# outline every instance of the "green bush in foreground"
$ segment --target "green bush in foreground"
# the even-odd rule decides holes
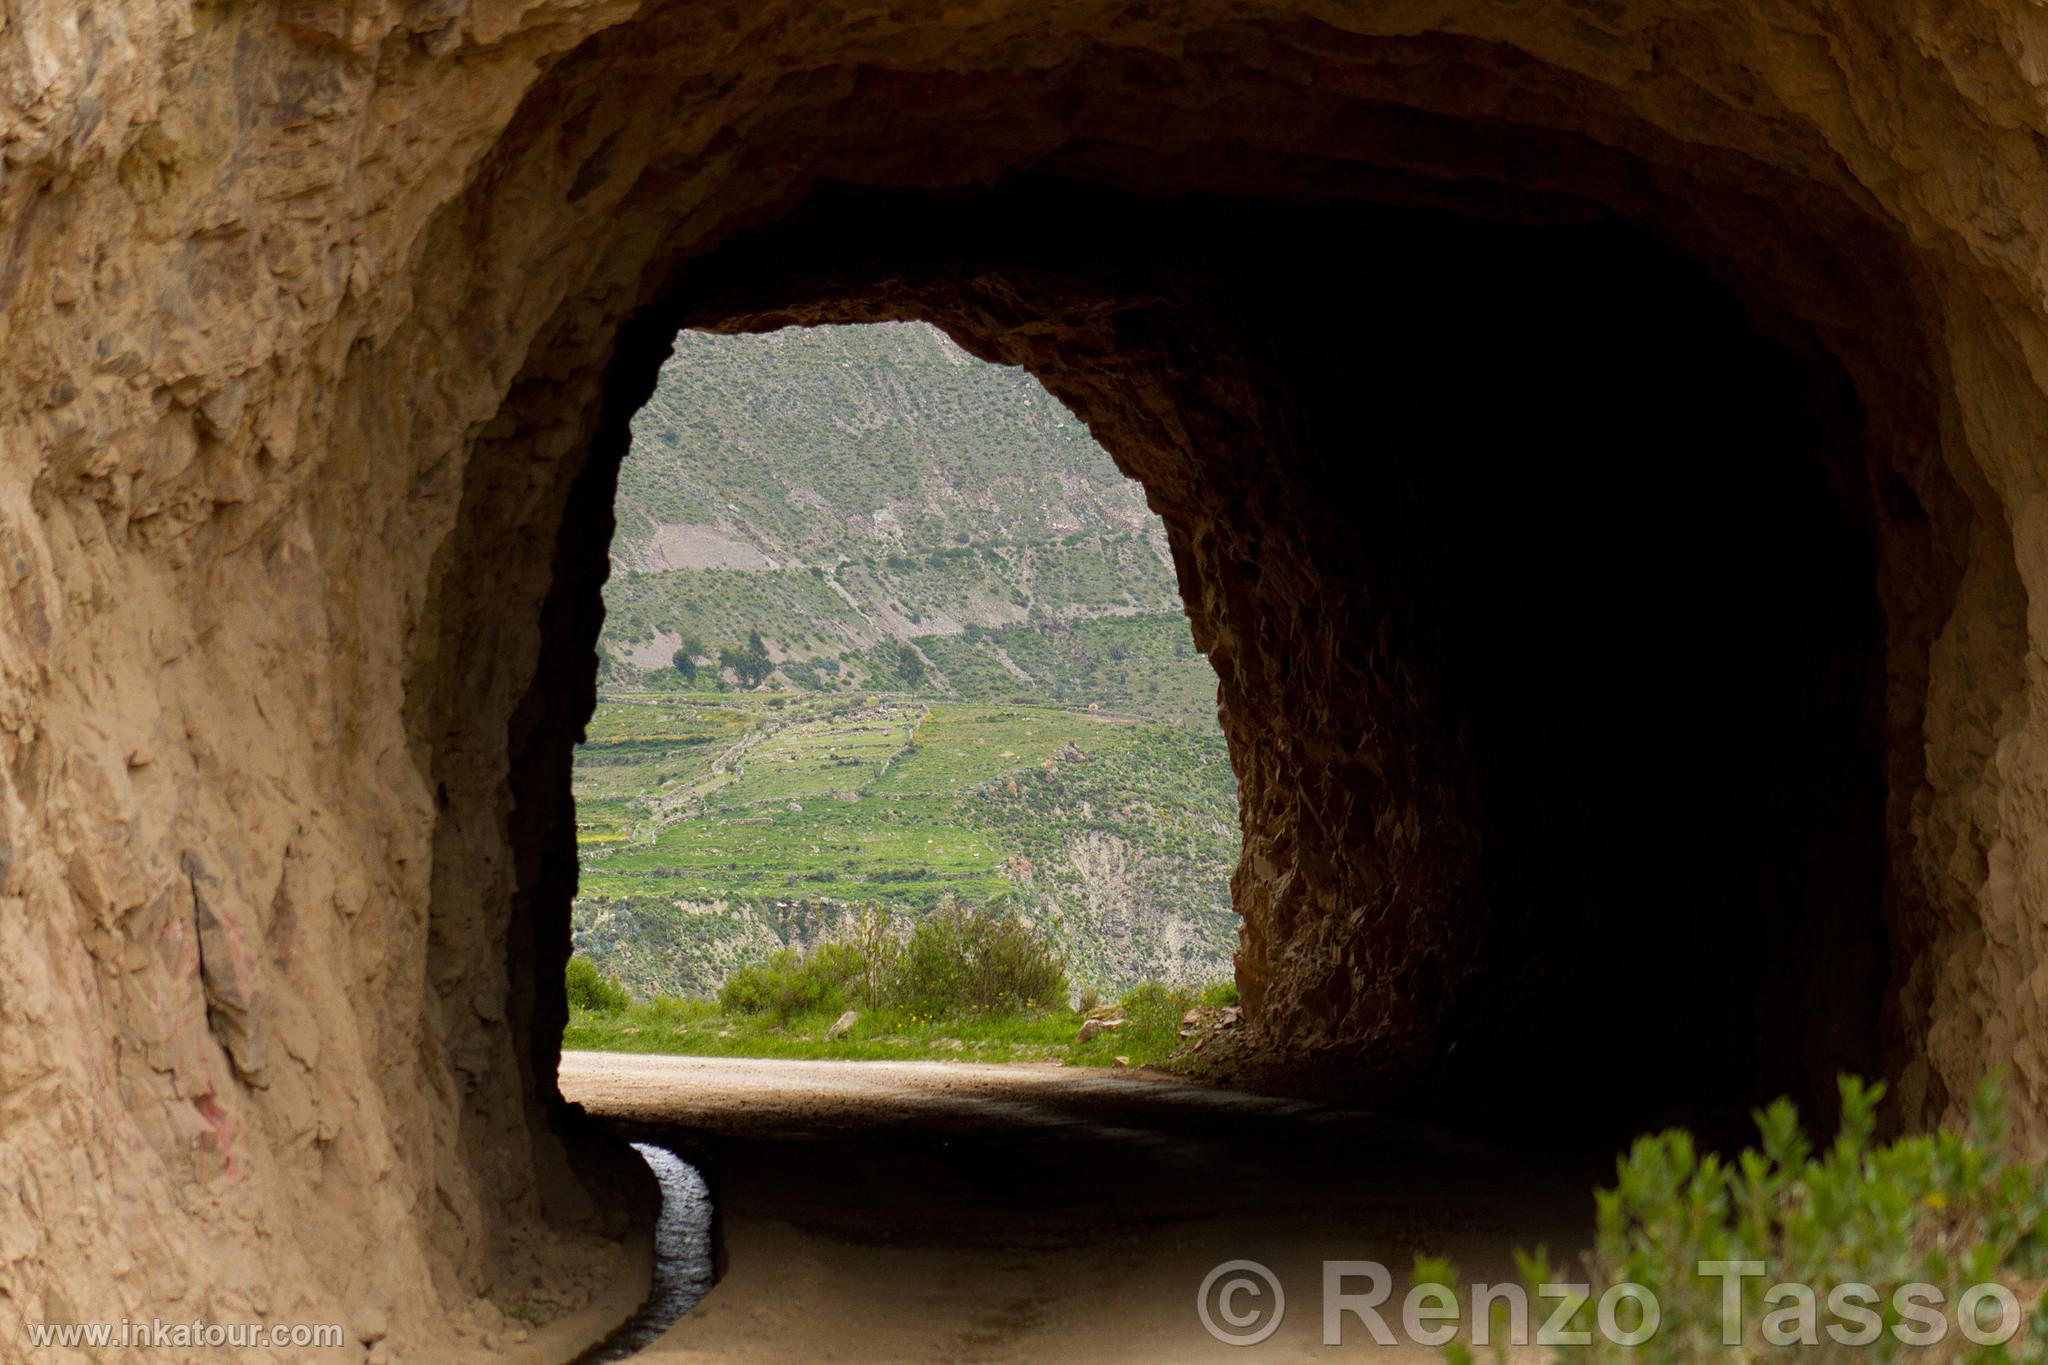
[[[1789,1100],[1757,1113],[1761,1144],[1729,1161],[1699,1150],[1682,1129],[1640,1138],[1619,1165],[1616,1187],[1597,1194],[1598,1236],[1584,1276],[1553,1272],[1542,1253],[1521,1260],[1534,1305],[1538,1284],[1583,1278],[1591,1295],[1569,1322],[1591,1341],[1558,1349],[1571,1359],[1650,1361],[1799,1359],[1843,1361],[2048,1361],[2048,1307],[2041,1281],[2048,1268],[2048,1190],[2040,1167],[2005,1159],[2000,1089],[1988,1082],[1973,1105],[1970,1127],[1873,1145],[1876,1109],[1884,1088],[1844,1077],[1841,1133],[1816,1156]],[[1627,1282],[1652,1292],[1662,1319],[1644,1344],[1623,1347],[1602,1330],[1597,1306],[1608,1289]],[[1964,1326],[1987,1336],[2008,1313],[2019,1334],[2001,1345],[1972,1343]],[[1615,1301],[1623,1337],[1641,1326],[1636,1304]],[[1419,1263],[1417,1282],[1449,1282],[1446,1264]],[[1909,1284],[1933,1287],[1917,1303],[1897,1297]],[[1470,1348],[1455,1344],[1446,1351],[1453,1361],[1470,1361]],[[1499,1359],[1503,1328],[1498,1322],[1489,1336]],[[1996,1286],[1973,1301],[1964,1295],[1975,1286]],[[1731,1322],[1738,1341],[1723,1338]]]
[[[580,956],[572,956],[566,966],[565,979],[567,1001],[571,1008],[601,1013],[615,1013],[625,1010],[631,1003],[631,997],[615,978],[601,972],[594,962]]]

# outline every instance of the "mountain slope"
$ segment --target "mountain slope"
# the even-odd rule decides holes
[[[886,325],[729,337],[682,334],[622,465],[598,709],[575,769],[582,875],[574,919],[575,943],[641,995],[713,992],[733,967],[824,934],[860,905],[918,915],[946,896],[1005,905],[1043,925],[1066,948],[1077,983],[1116,993],[1148,977],[1194,985],[1228,976],[1237,931],[1227,883],[1237,851],[1235,784],[1214,718],[1215,675],[1193,647],[1159,521],[1088,433],[1027,375],[975,361],[928,326]]]
[[[928,325],[881,324],[861,327],[793,328],[761,335],[681,334],[655,394],[635,420],[634,457],[621,474],[614,556],[633,569],[788,566],[891,554],[925,555],[966,542],[1040,546],[1079,533],[1139,533],[1164,560],[1164,537],[1136,485],[1125,479],[1077,420],[1025,373],[978,362]],[[738,543],[745,562],[715,562],[720,538]],[[1146,585],[1156,596],[1173,588],[1163,569]],[[695,528],[698,537],[674,535],[680,527]]]
[[[888,324],[726,337],[685,332],[636,428],[634,449],[622,468],[604,637],[609,681],[624,685],[659,680],[685,642],[709,665],[756,634],[785,685],[813,690],[903,685],[905,647],[938,692],[980,699],[1090,701],[1163,715],[1203,715],[1213,702],[1213,679],[1187,637],[1162,525],[1083,427],[1026,374],[978,362],[926,325]]]

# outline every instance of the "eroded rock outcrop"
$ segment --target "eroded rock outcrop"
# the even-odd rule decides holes
[[[1280,1064],[1389,1078],[1545,1023],[1517,1010],[1585,977],[1544,933],[1546,906],[1600,904],[1568,940],[1610,968],[1627,885],[1648,914],[1706,924],[1721,903],[1771,951],[1709,958],[1714,971],[1765,958],[1738,1017],[1812,1071],[1876,1055],[1914,1120],[1933,1121],[1995,1063],[2042,1113],[2048,760],[2035,589],[2048,575],[2043,17],[2025,5],[1687,7],[1654,3],[753,5],[429,0],[247,6],[17,5],[0,27],[0,565],[0,1133],[0,1344],[30,1322],[131,1314],[326,1321],[372,1312],[396,1345],[448,1359],[494,1330],[535,1269],[616,1267],[621,1167],[567,1131],[552,1085],[573,851],[568,750],[588,708],[613,466],[673,327],[926,316],[985,356],[1028,365],[1092,424],[1168,521],[1197,638],[1215,661],[1245,801],[1243,1035]],[[1499,393],[1539,407],[1547,387],[1489,380],[1522,357],[1562,383],[1541,319],[1575,297],[1477,266],[1583,271],[1600,306],[1556,326],[1573,346],[1640,325],[1648,355],[1766,395],[1743,411],[1775,425],[1765,459],[1731,460],[1763,498],[1721,479],[1696,411],[1641,430],[1641,460],[1672,449],[1705,473],[1634,484],[1613,422],[1594,463],[1516,484],[1574,545],[1622,527],[1607,573],[1551,582],[1551,601],[1642,568],[1642,591],[1605,618],[1624,638],[1674,581],[1690,611],[1724,600],[1681,570],[1753,504],[1798,511],[1765,538],[1821,635],[1710,633],[1703,650],[1756,652],[1771,680],[1719,728],[1750,768],[1697,744],[1663,790],[1677,824],[1734,808],[1742,847],[1690,843],[1589,890],[1542,850],[1652,828],[1630,797],[1585,781],[1552,804],[1524,778],[1574,736],[1597,738],[1617,781],[1651,780],[1658,707],[1540,686],[1555,726],[1477,676],[1550,676],[1542,649],[1488,658],[1487,575],[1514,575],[1515,503],[1467,495],[1518,468],[1498,459],[1447,473],[1414,402],[1376,445],[1372,360],[1413,381],[1398,345],[1370,347],[1374,276],[1450,269],[1445,223],[1468,223],[1473,336],[1508,295],[1519,350],[1477,346],[1469,384],[1426,383],[1443,411]],[[1714,347],[1658,333],[1629,291],[1688,272],[1716,284],[1681,312]],[[1864,946],[1828,1009],[1771,1013],[1804,962],[1850,941]],[[1684,663],[1668,631],[1645,656],[1587,629],[1558,637],[1581,683],[1648,659]],[[1661,370],[1603,342],[1621,408]],[[1684,727],[1713,697],[1677,677],[1669,722]],[[1659,961],[1717,942],[1692,930],[1655,937]],[[1696,871],[1743,868],[1706,897]],[[1404,327],[1430,316],[1405,284]]]

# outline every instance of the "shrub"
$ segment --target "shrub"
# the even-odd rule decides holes
[[[2039,1167],[2004,1159],[2000,1089],[1988,1082],[1973,1105],[1969,1128],[1871,1144],[1882,1087],[1844,1077],[1841,1129],[1834,1143],[1816,1158],[1790,1101],[1780,1100],[1757,1114],[1762,1150],[1745,1150],[1732,1160],[1698,1151],[1691,1135],[1680,1129],[1640,1138],[1619,1164],[1616,1186],[1597,1193],[1598,1235],[1584,1275],[1555,1273],[1542,1253],[1517,1258],[1530,1287],[1559,1279],[1589,1280],[1591,1295],[1570,1325],[1590,1332],[1592,1343],[1560,1353],[1576,1359],[1649,1362],[1768,1358],[1790,1344],[1802,1360],[1855,1361],[2048,1360],[2048,1301],[2040,1293],[2048,1268],[2048,1186]],[[1606,1288],[1625,1282],[1646,1286],[1659,1304],[1662,1320],[1651,1341],[1631,1349],[1604,1339],[1594,1308]],[[2002,1347],[1974,1347],[1961,1331],[1960,1300],[1965,1289],[1982,1284],[2003,1286],[2020,1304],[2020,1335]],[[1939,1345],[1910,1347],[1893,1329],[1917,1330],[1893,1296],[1910,1283],[1934,1286],[1941,1302],[1925,1301],[1947,1324]],[[1739,1308],[1740,1345],[1723,1345],[1723,1286]],[[1761,1262],[1762,1275],[1701,1274],[1709,1262]],[[1866,1307],[1877,1329],[1869,1343],[1848,1345],[1831,1329],[1857,1334]],[[1859,1301],[1846,1313],[1830,1297],[1837,1286],[1851,1286]],[[1981,1306],[1978,1327],[1989,1327],[1999,1314],[1996,1302]],[[1806,1286],[1814,1296],[1772,1294],[1780,1284]],[[1469,1361],[1470,1351],[1453,1346],[1449,1358]],[[1638,1320],[1624,1308],[1623,1331]]]
[[[702,999],[668,996],[661,996],[648,1001],[635,1012],[637,1017],[650,1024],[672,1026],[701,1022],[716,1015],[718,1008],[714,1002]]]
[[[818,945],[806,963],[806,969],[842,995],[867,978],[869,964],[866,956],[858,946],[845,942],[827,941]]]
[[[591,959],[572,955],[565,969],[565,985],[568,1004],[571,1008],[606,1014],[622,1012],[631,1004],[631,997],[624,987],[608,973],[602,973]]]
[[[794,950],[783,949],[764,962],[743,967],[731,974],[719,992],[719,1006],[730,1013],[769,1014],[785,1024],[803,1015],[841,1011],[844,1007],[844,991],[829,975]]]
[[[851,997],[865,1008],[881,1008],[885,1003],[891,966],[897,946],[892,918],[888,912],[873,904],[866,904],[842,929],[834,941],[826,946],[844,948],[857,958],[859,968],[846,976],[845,985]]]
[[[1048,939],[1029,924],[990,910],[971,910],[949,895],[904,934],[886,912],[870,905],[836,935],[806,954],[785,948],[766,961],[731,973],[719,994],[720,1007],[735,1014],[772,1014],[785,1023],[804,1014],[838,1012],[850,1001],[865,1009],[894,1009],[935,1017],[1037,1010],[1063,1003],[1067,992],[1065,963]]]
[[[1068,986],[1065,964],[1046,937],[1015,918],[985,914],[968,917],[972,926],[967,975],[969,1007],[989,1011],[1049,1007],[1067,997]]]
[[[932,1016],[974,1011],[996,1013],[1046,1008],[1064,1000],[1067,990],[1065,963],[1046,936],[1019,920],[990,911],[975,912],[950,896],[917,922],[906,940],[897,946],[885,970],[887,1004]]]
[[[932,911],[917,923],[906,940],[896,945],[884,965],[884,997],[889,1005],[922,1014],[935,1015],[952,1012],[966,993],[965,961],[968,949],[958,921],[943,908]]]

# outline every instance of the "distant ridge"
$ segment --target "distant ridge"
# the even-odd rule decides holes
[[[638,686],[668,667],[680,644],[700,645],[705,664],[759,636],[779,684],[813,691],[912,685],[959,697],[1099,703],[1154,715],[1207,715],[1215,684],[1189,639],[1162,525],[1082,425],[1026,373],[978,362],[929,325],[883,324],[721,337],[685,332],[634,427],[635,441],[621,471],[603,647],[609,683]],[[905,678],[905,646],[926,676]]]

